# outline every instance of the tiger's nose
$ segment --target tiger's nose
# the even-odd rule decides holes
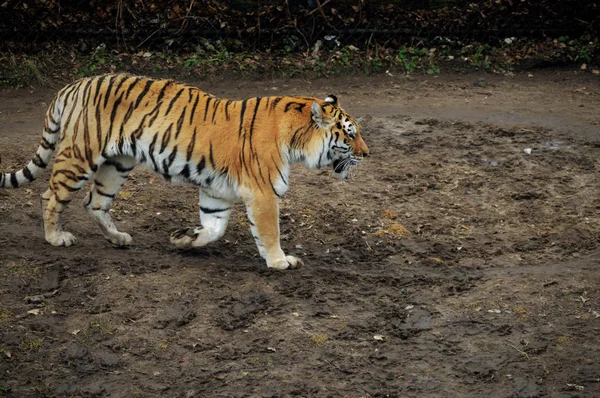
[[[363,157],[365,157],[369,156],[369,151],[367,150],[365,151],[363,151]]]

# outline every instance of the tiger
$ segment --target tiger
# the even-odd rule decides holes
[[[331,167],[336,178],[347,179],[350,170],[369,154],[369,149],[361,136],[357,122],[341,108],[337,97],[331,93],[323,100],[310,97],[279,96],[257,97],[234,101],[216,97],[196,87],[170,80],[116,73],[84,78],[64,87],[52,101],[46,113],[41,141],[31,161],[21,170],[0,174],[0,188],[18,188],[30,183],[40,176],[57,150],[47,190],[41,196],[45,240],[52,245],[68,247],[77,243],[77,237],[62,228],[61,215],[78,191],[89,181],[93,183],[82,204],[108,241],[117,246],[132,245],[131,235],[116,228],[109,211],[114,199],[136,165],[143,165],[172,183],[191,184],[199,187],[199,207],[200,227],[178,228],[170,234],[170,242],[179,248],[202,247],[223,237],[235,202],[244,202],[250,228],[260,255],[271,269],[297,268],[304,263],[301,259],[284,253],[280,245],[279,200],[288,190],[291,164],[300,163],[310,168]]]

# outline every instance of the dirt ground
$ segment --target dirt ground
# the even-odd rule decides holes
[[[284,251],[304,258],[306,265],[299,270],[270,271],[258,256],[242,207],[237,207],[225,237],[211,247],[179,251],[168,242],[171,230],[198,224],[196,188],[170,185],[144,169],[136,169],[113,208],[119,228],[132,234],[135,243],[128,249],[119,249],[106,242],[80,205],[73,204],[66,213],[66,227],[80,238],[77,247],[53,248],[43,241],[39,196],[45,189],[49,172],[27,188],[0,192],[0,397],[600,397],[600,77],[573,70],[545,70],[508,77],[489,75],[454,75],[438,77],[380,76],[306,80],[192,82],[212,93],[234,99],[278,94],[337,95],[346,111],[364,119],[362,131],[372,155],[359,166],[350,182],[338,182],[328,172],[294,168],[290,190],[282,201],[281,224]],[[0,90],[0,170],[25,166],[38,145],[45,110],[56,90],[52,89]]]

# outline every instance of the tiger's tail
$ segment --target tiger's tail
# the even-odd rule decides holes
[[[18,188],[27,185],[39,177],[43,172],[49,162],[50,161],[60,135],[61,103],[60,96],[56,97],[47,110],[42,138],[35,155],[29,163],[21,170],[4,173],[0,173],[0,188]]]

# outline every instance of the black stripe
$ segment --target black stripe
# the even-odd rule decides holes
[[[220,102],[220,100],[216,100],[213,107],[213,115],[211,119],[211,121],[214,125],[215,123],[215,117],[217,113],[217,109]]]
[[[212,97],[209,97],[206,102],[204,114],[204,116],[203,120],[206,121],[207,118],[209,105],[210,103],[213,99]]]
[[[281,195],[276,191],[272,182],[269,176],[269,182],[271,186],[273,191],[278,198],[281,198]]]
[[[80,189],[76,187],[72,187],[68,185],[64,182],[63,181],[59,181],[58,184],[62,186],[67,189],[67,190],[71,192],[75,192],[79,190]]]
[[[111,159],[107,159],[103,164],[103,165],[116,167],[115,168],[116,170],[121,173],[125,173],[129,172],[133,170],[135,166],[133,167],[127,168],[125,167],[120,163]]]
[[[274,99],[272,105],[272,109],[275,109],[277,105],[283,98],[282,97],[278,97]]]
[[[55,145],[54,143],[50,143],[46,138],[42,136],[42,140],[41,145],[44,149],[51,149],[53,152],[55,149]]]
[[[98,82],[96,89],[96,91],[94,97],[94,104],[95,106],[98,100],[98,96],[100,91],[101,86],[103,82],[106,77],[106,75],[104,75],[99,77]]]
[[[181,172],[179,173],[182,175],[186,178],[189,178],[190,176],[190,171],[189,166],[190,165],[186,164],[185,165]]]
[[[25,167],[22,171],[24,175],[30,182],[34,180],[35,179],[32,174],[28,167]]]
[[[106,108],[111,93],[112,87],[113,84],[116,77],[117,76],[111,76],[109,80],[109,83],[106,91],[106,95],[104,99],[104,108]]]
[[[137,149],[136,142],[137,140],[134,133],[130,138],[131,142],[131,149],[133,157],[136,157],[137,153]]]
[[[200,175],[205,167],[206,164],[204,156],[203,156],[200,162],[196,165],[197,174]]]
[[[92,190],[91,192],[90,190],[88,197],[88,199],[86,203],[84,203],[84,207],[88,207],[90,204],[92,200],[93,196]]]
[[[157,117],[160,112],[160,108],[161,104],[159,101],[155,106],[153,110],[149,113],[145,115],[140,125],[140,129],[143,129],[143,122],[147,116],[152,115],[153,115],[149,121],[150,121],[148,127],[152,127],[153,124],[157,118]]]
[[[229,121],[230,119],[228,111],[228,107],[229,107],[231,102],[228,99],[225,106],[225,112],[226,120]]]
[[[65,93],[64,103],[65,107],[69,101],[69,97],[75,92],[79,85],[78,83],[74,84],[69,88],[69,89],[68,93]]]
[[[32,160],[33,163],[40,168],[45,168],[47,165],[41,158],[37,153],[34,158]]]
[[[209,158],[211,166],[214,169],[212,170],[216,169],[216,168],[213,156],[213,151],[212,142],[210,142],[209,149]]]
[[[127,98],[133,89],[142,78],[141,77],[137,77],[131,84],[128,88],[126,92],[125,98]]]
[[[102,125],[101,120],[100,107],[98,106],[97,105],[95,114],[96,120],[97,136],[96,138],[99,146],[102,141]],[[88,161],[92,166],[92,156],[87,156],[88,157]],[[102,95],[101,93],[99,101],[101,101],[103,93]],[[89,145],[85,148],[90,148],[90,146]],[[91,149],[90,149],[89,154],[91,155]]]
[[[166,116],[169,114],[174,104],[177,100],[184,90],[183,88],[179,90],[170,102],[166,112],[165,115]]]
[[[192,108],[192,110],[190,114],[190,119],[189,123],[192,124],[194,115],[196,110],[196,108],[198,104],[200,95],[198,94],[197,93],[196,99]]]
[[[10,173],[10,182],[14,189],[19,187],[19,181],[17,181],[17,173],[14,172]]]
[[[296,149],[296,144],[297,136],[300,131],[303,128],[301,127],[294,132],[291,140],[290,141],[290,148],[292,149]]]
[[[243,100],[242,103],[241,107],[240,120],[238,136],[240,137],[242,135],[243,129],[243,121],[246,107],[247,101],[248,100]]]
[[[180,117],[177,122],[176,132],[175,136],[176,140],[178,138],[181,131],[187,108],[184,108],[182,113]]]
[[[80,180],[74,172],[70,170],[66,170],[62,169],[60,170],[53,171],[53,175],[55,176],[61,174],[65,176],[68,179],[75,182],[81,181]]]
[[[135,105],[136,109],[139,106],[142,100],[149,90],[151,86],[154,82],[153,80],[148,80],[150,81],[147,81],[144,87],[144,88],[138,97],[136,102]]]
[[[156,171],[158,171],[158,166],[154,157],[154,150],[158,136],[158,134],[157,132],[154,136],[152,141],[149,147],[149,156],[153,164],[155,172]]]
[[[130,76],[124,75],[123,78],[116,87],[115,90],[115,95],[117,95],[120,89],[124,83],[129,77]]]
[[[122,100],[123,94],[123,92],[116,100],[113,106],[113,108],[110,115],[110,123],[107,137],[113,136],[112,135],[112,131],[113,125],[116,115],[118,108]]]
[[[285,185],[288,185],[288,183],[286,179],[277,165],[272,155],[273,162],[274,160],[274,165],[280,176]]]
[[[109,194],[102,191],[96,188],[96,192],[101,195],[109,198],[114,198],[115,196],[115,194]]]
[[[292,106],[296,106],[295,109],[297,111],[301,113],[306,104],[304,104],[296,102],[290,102],[288,103],[287,103],[284,109],[284,112],[288,112]]]
[[[169,168],[173,163],[177,155],[177,150],[178,148],[176,144],[173,149],[168,158],[169,161],[168,166],[169,164]]]
[[[97,186],[103,187],[105,185],[101,183],[97,180],[94,180],[94,184]]]
[[[169,166],[167,162],[167,159],[163,159],[162,163],[163,171],[163,175],[165,179],[170,180]]]
[[[91,87],[92,79],[89,79],[84,88],[83,92],[83,96],[85,99],[83,105],[84,110],[88,105],[91,92],[90,87]]]
[[[259,106],[259,105],[261,101],[261,97],[257,97],[256,99],[256,103],[253,114],[250,127],[249,134],[249,138],[250,150],[252,154],[253,152],[253,147],[252,138],[254,125]]]
[[[187,154],[186,160],[189,162],[193,154],[193,152],[195,145],[196,136],[197,132],[197,128],[195,126],[192,138],[189,144],[188,143]]]
[[[157,98],[157,103],[160,103],[164,95],[167,88],[168,87],[172,85],[174,83],[171,81],[167,81],[161,90]]]
[[[128,109],[125,115],[123,120],[122,125],[126,124],[130,118],[133,112],[134,107],[134,103],[132,102],[131,101]]]
[[[231,209],[230,208],[218,209],[213,209],[207,208],[200,206],[201,213],[202,212],[206,214],[210,214],[227,211]]]
[[[160,154],[162,154],[165,150],[171,138],[171,132],[173,125],[172,123],[171,123],[163,135],[161,143],[161,147],[159,153]]]

